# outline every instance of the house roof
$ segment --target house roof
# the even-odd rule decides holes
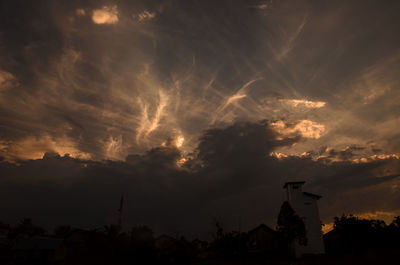
[[[317,199],[323,198],[322,197],[322,196],[315,194],[307,192],[303,192],[304,195],[316,198]]]
[[[283,188],[287,188],[288,185],[297,184],[301,184],[302,185],[306,182],[304,181],[296,181],[294,182],[286,182],[283,187]]]
[[[266,225],[264,224],[260,224],[260,225],[253,229],[249,231],[248,230],[248,234],[250,234],[256,232],[261,229],[265,229],[270,231],[274,233],[277,232]]]

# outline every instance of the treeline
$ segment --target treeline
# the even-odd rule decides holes
[[[400,216],[395,217],[393,221],[390,224],[386,224],[383,220],[369,220],[360,218],[350,214],[334,218],[334,229],[326,234],[324,236],[325,249],[328,254],[341,255],[350,253],[357,254],[361,254],[385,249],[388,250],[400,250]]]
[[[52,233],[48,233],[42,228],[34,224],[31,219],[24,219],[17,225],[13,227],[0,223],[0,264],[47,264],[52,263],[75,264],[178,264],[185,264],[200,260],[213,259],[266,259],[273,261],[286,260],[292,256],[290,248],[294,240],[307,244],[307,240],[304,227],[294,213],[291,208],[283,205],[278,220],[277,229],[272,229],[265,225],[261,225],[247,232],[231,231],[225,231],[220,222],[215,222],[215,230],[209,243],[198,239],[189,240],[182,236],[171,236],[167,235],[155,236],[151,228],[147,226],[135,226],[128,232],[122,232],[119,225],[107,225],[97,229],[88,230],[70,227],[66,225],[57,227]],[[364,255],[368,253],[398,253],[400,249],[400,216],[395,217],[391,223],[387,224],[381,220],[370,220],[362,219],[352,215],[345,215],[334,218],[334,229],[323,236],[327,254],[322,261],[327,262],[327,257],[357,255]]]

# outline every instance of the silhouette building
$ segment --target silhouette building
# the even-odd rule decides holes
[[[287,193],[287,199],[289,203],[298,216],[302,218],[306,229],[307,245],[301,245],[297,242],[295,243],[294,248],[296,256],[299,257],[304,254],[321,254],[325,252],[324,247],[321,227],[321,223],[318,208],[317,202],[322,196],[302,191],[302,187],[306,181],[299,181],[297,182],[288,182],[284,184],[284,188],[286,189]]]

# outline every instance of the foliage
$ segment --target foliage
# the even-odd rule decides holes
[[[119,225],[111,224],[110,225],[106,225],[104,226],[104,230],[106,238],[110,240],[114,240],[120,236],[121,234],[121,227]]]
[[[19,223],[11,232],[10,234],[12,238],[23,237],[43,236],[45,234],[45,230],[39,226],[33,224],[32,219],[28,218],[23,218]]]
[[[57,226],[54,230],[54,235],[59,238],[64,238],[68,236],[72,231],[72,230],[71,226],[67,225],[59,225],[61,226]]]
[[[278,233],[281,239],[286,243],[288,247],[292,245],[295,241],[302,245],[307,245],[306,229],[303,220],[298,216],[290,205],[286,200],[282,205],[279,212],[277,226]]]
[[[237,232],[239,231],[224,232],[222,225],[219,221],[214,222],[216,227],[216,232],[213,236],[213,240],[210,244],[211,249],[216,252],[218,256],[227,257],[242,255],[246,252],[246,245],[247,233]]]
[[[382,220],[369,220],[360,218],[351,214],[349,215],[344,215],[334,218],[334,230],[333,230],[325,236],[325,243],[327,252],[336,253],[349,253],[347,252],[363,253],[371,249],[390,248],[395,248],[400,246],[398,239],[400,235],[400,216],[395,217],[392,223],[388,225]]]
[[[152,229],[145,225],[141,226],[136,226],[132,228],[131,233],[131,249],[134,256],[137,261],[145,260],[149,260],[155,256],[155,241]]]

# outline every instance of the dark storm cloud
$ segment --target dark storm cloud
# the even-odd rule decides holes
[[[228,228],[236,229],[239,223],[243,229],[250,228],[264,221],[273,226],[280,205],[285,198],[282,186],[285,181],[302,179],[307,181],[307,190],[323,195],[320,206],[323,220],[328,220],[334,215],[340,214],[342,210],[352,211],[397,210],[399,198],[397,193],[387,191],[399,180],[400,164],[398,159],[384,159],[366,163],[334,162],[314,160],[310,157],[289,157],[281,160],[265,154],[282,145],[291,145],[301,139],[285,139],[277,140],[277,134],[265,123],[237,123],[225,128],[209,130],[205,132],[196,151],[182,168],[175,163],[182,157],[180,151],[172,145],[153,149],[142,155],[132,155],[127,158],[127,162],[97,162],[75,159],[67,156],[61,157],[54,154],[47,154],[43,159],[23,161],[18,165],[0,162],[1,220],[14,222],[19,218],[28,216],[49,227],[62,223],[80,226],[96,226],[115,221],[120,195],[125,196],[124,223],[126,227],[142,223],[152,225],[158,233],[163,232],[173,233],[177,231],[190,235],[207,236],[214,218],[221,218]],[[379,187],[374,192],[377,197],[372,201],[364,197],[363,204],[356,198],[348,197],[346,202],[340,196],[346,196],[349,192],[363,196],[373,187]],[[384,175],[391,172],[392,176]]]

